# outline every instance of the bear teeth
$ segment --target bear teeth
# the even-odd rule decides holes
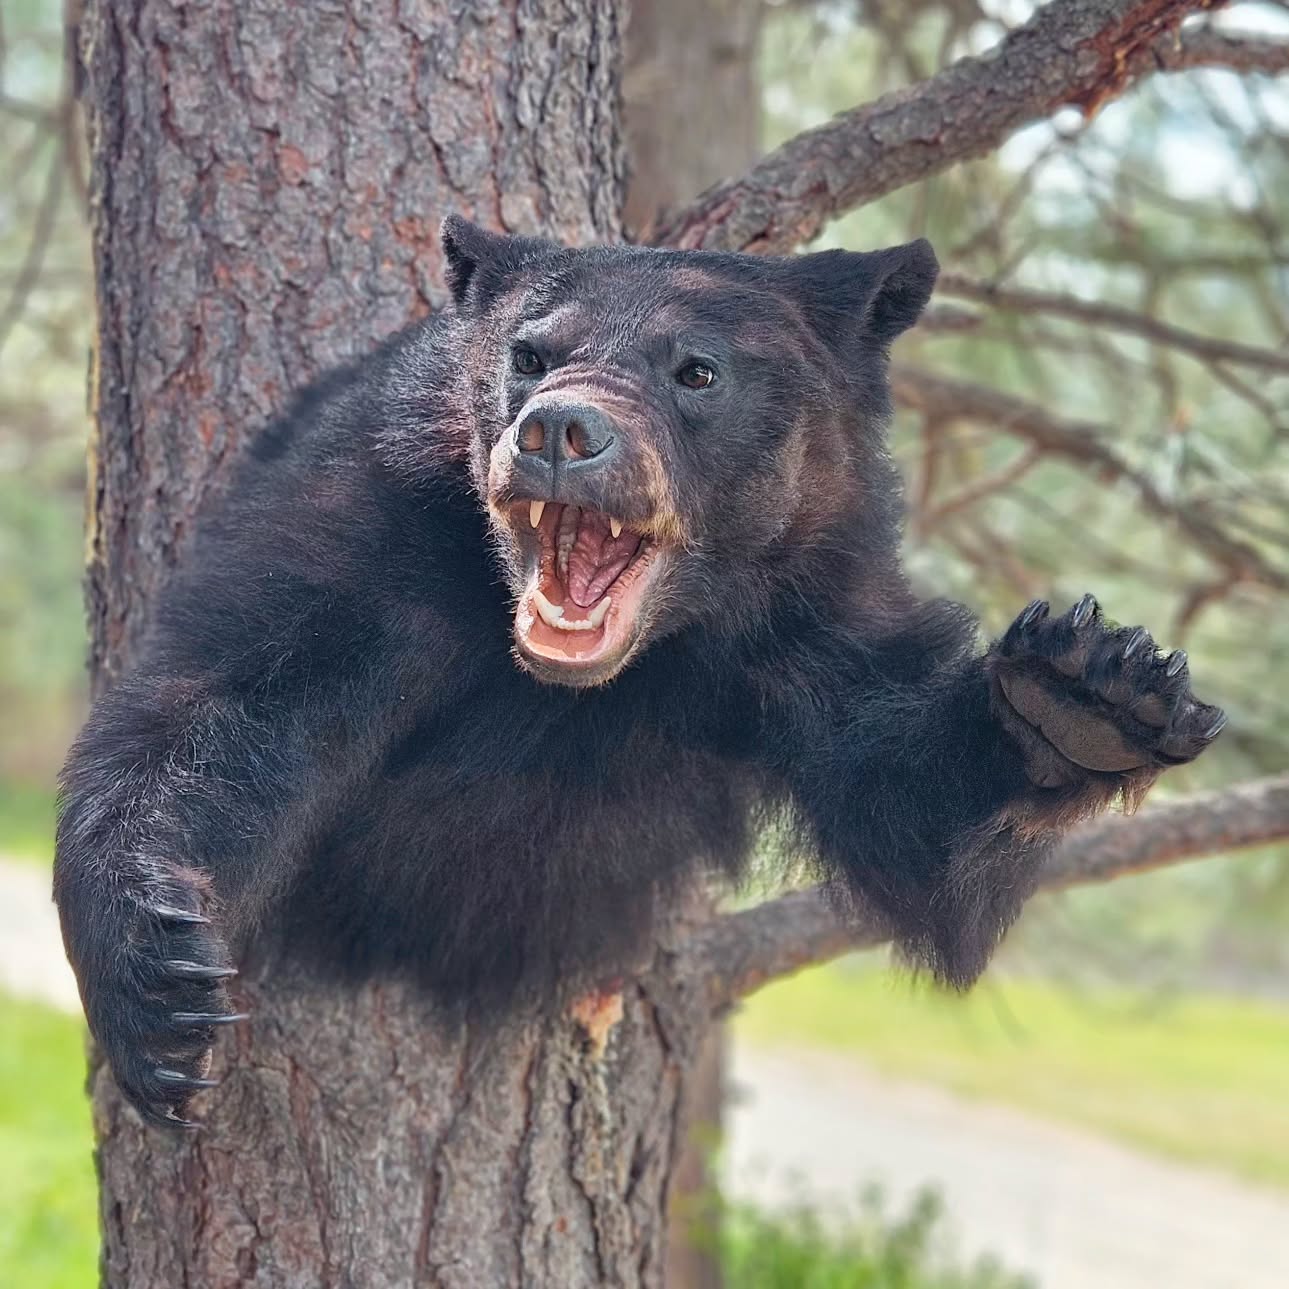
[[[534,500],[530,502],[529,512],[530,524],[532,528],[536,529],[539,525],[547,502],[543,501]]]
[[[557,565],[561,582],[567,584],[569,558],[577,538],[581,511],[577,506],[566,505],[561,515],[556,541]]]
[[[585,619],[569,620],[564,617],[564,607],[552,604],[539,588],[535,588],[532,596],[538,614],[547,625],[560,630],[573,632],[597,630],[602,624],[612,604],[611,596],[604,596]]]
[[[619,519],[615,517],[610,517],[609,524],[612,536],[615,540],[620,536],[623,529],[623,522]]]

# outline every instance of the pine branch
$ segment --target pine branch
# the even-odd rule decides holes
[[[1256,34],[1220,30],[1207,24],[1180,31],[1175,38],[1158,42],[1152,53],[1159,70],[1173,72],[1205,67],[1226,69],[1242,74],[1280,75],[1289,72],[1289,41],[1271,39]]]
[[[1199,793],[1142,810],[1132,816],[1106,815],[1075,830],[1052,854],[1040,880],[1041,889],[1054,890],[1106,881],[1208,855],[1228,855],[1241,849],[1289,838],[1289,773],[1221,790]],[[705,982],[713,1008],[720,1010],[770,981],[857,949],[878,946],[889,938],[876,916],[843,923],[821,888],[787,894],[744,911],[724,915],[703,926],[681,950],[690,956],[694,978]]]
[[[826,221],[957,163],[988,155],[1018,129],[1071,105],[1088,115],[1146,74],[1202,66],[1206,56],[1227,67],[1240,55],[1253,60],[1253,53],[1206,31],[1204,40],[1177,35],[1185,17],[1220,7],[1224,0],[1058,0],[1044,6],[985,56],[964,58],[931,78],[841,114],[827,124],[793,137],[740,177],[713,187],[684,209],[662,219],[646,240],[666,246],[783,254],[816,236]]]

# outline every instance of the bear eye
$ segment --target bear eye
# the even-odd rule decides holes
[[[546,369],[542,360],[536,352],[528,347],[521,346],[514,349],[512,357],[514,370],[521,375],[529,377],[539,374]]]
[[[699,361],[693,361],[682,367],[677,374],[676,379],[682,384],[691,389],[702,389],[711,385],[716,380],[716,374],[714,370],[709,364]]]

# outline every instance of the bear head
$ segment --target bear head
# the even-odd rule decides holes
[[[610,681],[648,642],[695,624],[724,637],[762,627],[772,606],[834,594],[851,562],[892,559],[898,542],[898,487],[883,444],[889,409],[886,356],[889,343],[917,319],[935,283],[937,259],[925,240],[868,254],[836,250],[783,258],[617,246],[570,249],[536,239],[496,235],[451,215],[442,231],[461,367],[453,403],[469,398],[462,444],[514,596],[513,642],[519,662],[541,680],[583,687]]]

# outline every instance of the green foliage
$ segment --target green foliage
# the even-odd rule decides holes
[[[862,1197],[858,1211],[833,1218],[803,1201],[781,1212],[772,1212],[747,1204],[731,1204],[722,1211],[718,1248],[726,1283],[739,1289],[1026,1289],[1032,1281],[1007,1272],[989,1258],[963,1268],[950,1257],[942,1229],[943,1210],[937,1195],[928,1189],[917,1196],[903,1214],[888,1214],[879,1191],[871,1190]]]
[[[1141,991],[1107,986],[1078,992],[1051,982],[991,977],[964,999],[872,968],[860,957],[802,973],[755,994],[734,1021],[736,1034],[751,1042],[849,1052],[888,1074],[921,1080],[1088,1128],[1125,1143],[1190,1162],[1219,1166],[1252,1180],[1289,1188],[1289,1009],[1230,996],[1151,997]]]
[[[52,776],[83,705],[85,638],[80,596],[86,419],[86,372],[92,307],[87,228],[64,138],[80,136],[75,127],[64,133],[53,111],[64,88],[62,6],[49,0],[5,0],[3,52],[4,106],[0,110],[0,432],[0,775]],[[9,100],[23,105],[22,112],[8,109]]]
[[[47,864],[51,862],[53,853],[55,801],[52,791],[25,783],[0,780],[0,859],[22,859]]]
[[[96,1284],[98,1239],[89,1105],[84,1092],[84,1025],[69,1016],[0,995],[0,1160],[0,1284],[23,1289],[89,1289]]]

